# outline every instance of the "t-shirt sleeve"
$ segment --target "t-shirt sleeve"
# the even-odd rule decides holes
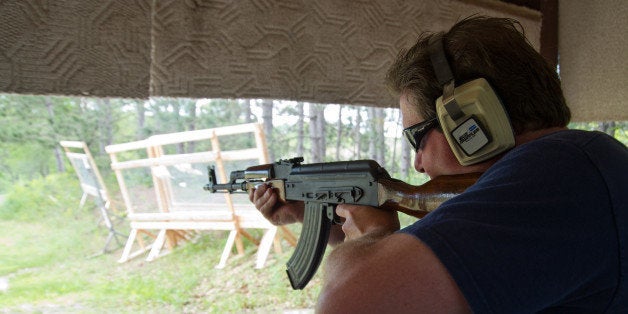
[[[400,231],[414,235],[430,247],[447,268],[476,313],[501,313],[534,312],[552,305],[553,300],[566,299],[584,289],[583,285],[595,282],[597,289],[609,289],[617,283],[608,282],[614,276],[600,273],[611,267],[600,266],[616,263],[616,256],[608,254],[608,250],[617,250],[616,232],[611,228],[613,216],[608,212],[609,198],[591,197],[608,194],[603,189],[602,178],[585,154],[576,147],[547,142],[525,145],[513,150],[487,171],[476,184],[459,196],[446,202],[434,212]]]

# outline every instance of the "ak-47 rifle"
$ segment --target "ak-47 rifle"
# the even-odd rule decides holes
[[[335,207],[339,204],[367,205],[387,210],[395,210],[419,218],[434,210],[443,202],[459,194],[476,181],[480,174],[472,174],[438,177],[420,186],[413,186],[391,177],[386,170],[373,160],[363,160],[306,164],[302,164],[303,158],[299,157],[268,164],[253,166],[246,169],[231,172],[229,183],[217,184],[214,167],[208,167],[209,183],[203,188],[213,193],[220,191],[227,192],[247,192],[262,183],[269,184],[278,191],[279,199],[286,201],[304,201],[305,209],[302,231],[293,254],[287,263],[287,273],[293,289],[303,289],[315,273],[325,252],[331,226],[340,223],[339,218],[335,213]]]

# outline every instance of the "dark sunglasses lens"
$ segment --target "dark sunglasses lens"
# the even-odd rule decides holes
[[[432,128],[436,126],[436,119],[431,119],[415,125],[414,125],[403,130],[404,135],[415,150],[418,150],[420,145],[423,138]]]
[[[404,135],[412,147],[416,150],[417,146],[414,136],[414,133],[406,129],[403,133],[404,133]]]

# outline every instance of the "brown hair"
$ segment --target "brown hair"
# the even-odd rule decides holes
[[[447,32],[442,35],[446,55],[456,81],[456,85],[478,78],[483,77],[489,82],[501,99],[509,115],[515,134],[551,127],[562,127],[567,125],[570,119],[570,111],[566,104],[557,73],[529,43],[523,33],[523,28],[517,20],[474,16],[458,22]],[[442,93],[442,87],[438,84],[427,49],[429,40],[434,34],[422,33],[414,46],[401,52],[387,73],[386,79],[388,87],[397,94],[407,92],[409,102],[417,106],[417,112],[424,118],[435,117],[435,101]]]

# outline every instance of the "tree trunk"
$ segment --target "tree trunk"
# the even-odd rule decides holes
[[[410,172],[409,172],[413,166],[413,164],[411,161],[414,156],[413,152],[411,151],[410,146],[407,140],[402,135],[401,142],[401,160],[400,171],[402,178],[402,180],[408,177]]]
[[[262,109],[263,129],[267,140],[269,153],[269,158],[271,161],[275,161],[274,147],[273,132],[273,105],[274,105],[272,100],[266,99],[262,101]]]
[[[375,126],[374,128],[375,122],[375,115],[374,108],[368,108],[367,111],[367,120],[368,118],[367,125],[369,126],[367,131],[368,145],[368,158],[371,159],[376,160],[376,143],[375,136],[374,131],[375,133]]]
[[[338,116],[336,140],[336,149],[335,160],[338,160],[337,161],[341,159],[341,153],[342,136],[343,128],[342,119],[342,115],[343,105],[339,106]]]
[[[361,159],[362,154],[361,153],[362,148],[361,147],[362,135],[360,131],[362,120],[361,114],[361,110],[359,107],[355,107],[356,111],[356,124],[355,124],[353,137],[355,142],[354,153],[355,159]]]
[[[244,106],[245,114],[245,122],[248,123],[252,123],[255,121],[254,116],[252,113],[252,109],[250,108],[255,105],[255,101],[254,99],[250,99],[247,106]]]
[[[383,166],[385,165],[384,150],[385,150],[384,143],[384,131],[383,110],[378,108],[368,108],[369,123],[370,127],[368,137],[370,138],[369,145],[369,158],[373,159]]]
[[[296,149],[297,157],[303,157],[304,155],[304,116],[305,118],[304,111],[304,105],[302,102],[298,102],[297,105],[298,116],[297,127],[297,145]]]
[[[385,121],[385,113],[383,108],[375,108],[376,124],[376,143],[377,141],[376,148],[376,159],[380,165],[385,166],[386,160],[385,156],[386,151],[385,134],[385,127],[384,129]]]
[[[395,173],[397,170],[397,164],[398,166],[397,157],[398,152],[397,149],[397,145],[399,138],[395,136],[393,139],[392,148],[393,149],[391,158],[390,159],[391,164],[390,165],[390,172]],[[400,125],[400,121],[399,116],[395,119],[390,118],[390,122],[395,122],[395,131],[399,130]]]
[[[143,101],[140,100],[135,104],[137,116],[137,119],[136,140],[141,140],[145,139],[147,135],[146,132],[145,125],[146,113],[144,105],[145,105]]]
[[[55,143],[53,152],[55,157],[57,169],[58,172],[65,172],[65,165],[63,161],[62,152],[60,146],[56,145],[59,141],[55,131],[55,127],[54,111],[53,106],[54,106],[50,97],[46,97],[44,101],[48,112],[48,118],[51,130],[53,130],[53,138]]]
[[[192,131],[196,130],[196,126],[197,120],[196,112],[197,106],[196,101],[192,100],[190,100],[187,105],[187,109],[189,120],[188,119],[187,131]],[[187,153],[191,153],[195,152],[195,149],[196,141],[192,141],[187,143]]]
[[[320,143],[320,150],[321,162],[325,160],[326,154],[326,131],[325,129],[326,123],[324,115],[324,105],[317,105],[318,109],[319,120],[318,118],[317,120],[318,124],[317,125],[317,129],[320,135],[319,139]]]
[[[173,100],[172,104],[173,110],[172,110],[174,117],[175,122],[174,128],[169,132],[177,132],[184,131],[184,125],[182,122],[181,114],[181,110],[185,105],[181,99],[176,99],[178,100]],[[186,143],[182,142],[175,145],[177,154],[182,154],[186,152],[185,145]]]
[[[325,155],[325,130],[324,109],[323,105],[314,104],[310,104],[310,136],[312,144],[311,151],[312,159],[311,157],[313,163],[318,162],[323,162]]]
[[[98,117],[98,125],[100,132],[99,141],[99,150],[98,155],[106,155],[105,147],[113,143],[113,124],[112,119],[113,111],[111,105],[110,99],[106,98],[100,99],[102,100],[97,100],[100,113],[102,113]]]

